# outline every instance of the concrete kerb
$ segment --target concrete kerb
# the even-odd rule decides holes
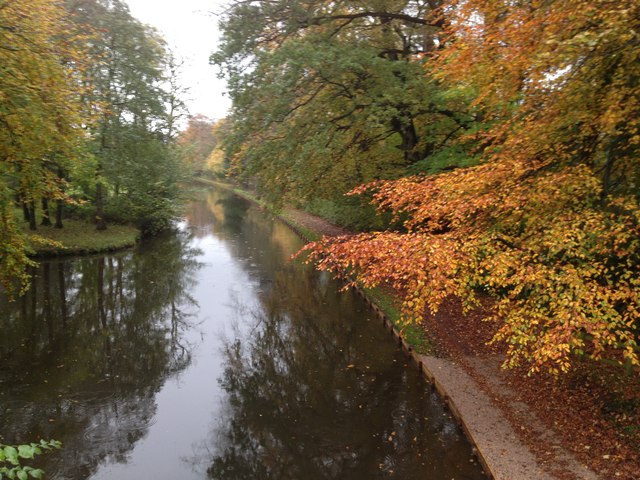
[[[409,357],[425,379],[438,393],[472,445],[473,452],[488,477],[495,480],[551,480],[551,476],[541,468],[533,455],[517,436],[511,425],[493,406],[490,398],[483,392],[463,368],[451,361],[431,356],[419,354],[405,339],[395,325],[375,302],[369,298],[364,290],[357,286],[353,287],[365,300],[378,315],[384,326],[393,336],[405,354]]]
[[[483,454],[481,449],[475,440],[474,433],[465,421],[463,415],[452,398],[449,391],[445,387],[439,379],[437,374],[428,367],[425,360],[431,357],[417,353],[407,341],[403,337],[400,332],[393,323],[377,304],[358,286],[353,286],[354,290],[358,293],[378,316],[382,321],[383,325],[393,336],[405,354],[409,357],[425,379],[438,393],[472,445],[473,452],[480,463],[485,473],[489,478],[496,479],[506,478],[501,475],[497,475],[490,463]]]

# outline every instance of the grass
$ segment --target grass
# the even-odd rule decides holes
[[[96,253],[117,250],[135,245],[139,237],[139,231],[135,227],[126,225],[109,225],[106,231],[97,231],[94,224],[85,221],[73,219],[64,219],[64,228],[45,227],[39,225],[36,231],[29,230],[28,224],[20,219],[19,224],[22,230],[30,239],[30,246],[36,256],[43,256],[77,254]]]
[[[379,288],[373,288],[363,289],[367,297],[377,304],[378,306],[397,329],[402,332],[402,336],[406,341],[417,353],[425,355],[434,353],[434,348],[420,324],[411,324],[407,325],[401,322],[400,303],[399,298]]]
[[[279,215],[285,222],[296,229],[303,237],[305,241],[312,242],[317,241],[321,239],[323,235],[319,232],[311,229],[307,227],[303,226],[296,222],[294,217],[286,213],[286,211],[282,211]]]

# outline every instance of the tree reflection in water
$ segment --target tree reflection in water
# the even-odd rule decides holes
[[[405,479],[480,479],[479,467],[469,462],[471,451],[439,401],[412,368],[402,367],[406,360],[386,333],[352,295],[341,293],[329,278],[288,259],[302,244],[290,231],[261,210],[218,189],[190,208],[183,233],[162,238],[129,253],[42,264],[32,290],[15,305],[0,304],[4,317],[0,318],[0,396],[1,442],[16,443],[43,437],[63,440],[63,449],[48,456],[44,467],[50,477],[70,479],[138,478],[305,479],[366,479],[392,476]],[[208,433],[204,421],[210,414],[216,420]]]
[[[472,464],[470,448],[439,400],[410,367],[402,368],[406,360],[380,326],[370,320],[352,295],[338,292],[335,283],[308,268],[281,259],[292,253],[290,232],[280,225],[261,219],[256,209],[247,213],[242,229],[243,242],[234,244],[234,256],[245,262],[260,287],[259,306],[245,305],[239,297],[235,306],[240,321],[234,338],[227,340],[224,351],[225,371],[219,382],[228,395],[214,425],[209,445],[200,445],[200,455],[192,460],[197,464],[207,464],[208,477],[218,479],[366,479],[393,476],[404,479],[484,478],[476,465]]]
[[[1,443],[27,442],[37,438],[55,438],[63,441],[64,449],[51,455],[44,467],[48,473],[61,478],[86,478],[94,471],[99,462],[108,457],[120,462],[138,439],[144,436],[155,412],[154,396],[166,379],[183,370],[191,361],[190,346],[183,334],[197,308],[196,302],[188,293],[193,285],[195,272],[200,266],[196,258],[199,252],[188,246],[189,234],[182,232],[172,232],[131,252],[62,261],[45,261],[35,272],[35,279],[29,292],[12,305],[0,297],[0,311],[8,312],[1,317],[0,356],[0,416],[2,420]]]

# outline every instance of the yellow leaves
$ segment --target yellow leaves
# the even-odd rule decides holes
[[[405,318],[420,319],[425,309],[436,310],[446,296],[455,295],[470,303],[480,294],[494,298],[494,314],[501,324],[494,341],[503,340],[508,344],[508,365],[527,364],[532,372],[545,368],[557,373],[568,370],[575,354],[639,362],[638,337],[640,302],[640,210],[637,193],[640,134],[640,46],[637,29],[640,3],[630,0],[597,4],[586,0],[543,2],[491,2],[480,0],[449,1],[451,39],[428,68],[453,88],[478,92],[473,106],[492,124],[477,136],[488,147],[482,164],[429,177],[414,176],[356,187],[350,194],[371,194],[377,207],[404,219],[405,234],[391,232],[324,241],[311,247],[322,268],[338,272],[345,268],[369,285],[387,283],[402,293]]]
[[[0,122],[0,174],[5,179],[12,179],[6,183],[0,181],[0,215],[2,219],[0,231],[0,281],[8,290],[16,279],[23,287],[26,283],[25,267],[31,263],[26,256],[25,238],[15,228],[11,201],[16,189],[20,189],[23,196],[36,197],[45,191],[56,199],[62,197],[59,181],[54,182],[47,167],[53,156],[65,165],[78,159],[78,146],[86,139],[84,127],[91,121],[81,98],[89,87],[84,78],[85,53],[75,44],[76,35],[60,2],[45,0],[12,0],[0,6]]]
[[[507,365],[527,364],[531,372],[547,369],[553,372],[568,371],[573,355],[589,355],[595,358],[619,353],[633,362],[638,362],[638,351],[634,336],[640,305],[640,220],[638,203],[630,199],[612,201],[611,209],[604,208],[599,197],[598,181],[586,167],[573,167],[551,172],[513,168],[526,173],[524,181],[509,173],[509,164],[493,164],[494,169],[477,167],[432,178],[414,178],[376,184],[376,200],[395,209],[410,211],[413,230],[406,234],[387,232],[325,240],[307,247],[323,268],[337,272],[347,269],[367,285],[389,284],[403,294],[403,317],[406,322],[419,321],[425,310],[436,311],[444,298],[453,294],[471,304],[479,291],[494,297],[494,314],[501,325],[493,341],[504,341],[509,345]],[[433,231],[433,221],[460,219],[448,232]],[[455,182],[459,189],[448,193],[447,203],[438,199],[441,188]],[[484,213],[473,205],[477,194],[492,211]],[[396,192],[392,186],[397,183],[401,186]]]
[[[0,23],[4,28],[0,29],[0,61],[6,74],[0,77],[0,90],[3,94],[1,99],[0,120],[5,126],[0,133],[0,158],[23,161],[30,159],[34,160],[53,150],[65,155],[72,156],[77,139],[85,135],[79,126],[84,124],[81,114],[83,107],[80,100],[83,88],[78,78],[83,61],[72,44],[73,35],[65,19],[65,12],[58,3],[41,0],[17,0],[6,3],[0,11]]]
[[[472,85],[478,93],[476,101],[485,117],[497,120],[486,134],[487,141],[499,146],[490,155],[491,159],[520,159],[526,161],[539,161],[547,159],[555,163],[570,163],[583,162],[601,168],[612,139],[621,138],[622,143],[616,151],[615,162],[618,176],[632,189],[637,175],[637,147],[640,141],[640,86],[636,80],[640,74],[640,46],[637,26],[640,10],[638,1],[628,0],[598,4],[585,0],[548,2],[544,5],[497,2],[450,0],[447,11],[455,12],[449,26],[453,40],[442,49],[439,59],[428,69],[434,69],[454,87]],[[627,149],[624,144],[636,147]]]

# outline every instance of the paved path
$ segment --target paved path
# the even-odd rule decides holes
[[[487,472],[491,474],[495,480],[551,480],[554,478],[540,468],[535,457],[520,440],[510,424],[493,405],[492,401],[463,369],[452,361],[428,356],[418,355],[422,370],[445,400],[455,417],[459,419],[465,432],[477,449],[478,458]]]

